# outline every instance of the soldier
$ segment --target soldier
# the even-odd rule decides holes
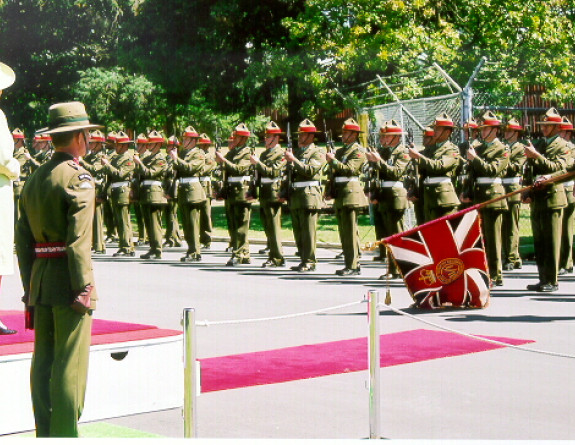
[[[536,262],[538,270],[539,283],[528,285],[526,289],[541,292],[552,292],[558,290],[558,276],[561,241],[562,219],[563,209],[568,205],[563,184],[559,183],[553,183],[533,190],[531,194],[524,196],[524,202],[529,203],[531,208],[531,216]],[[555,108],[551,108],[547,112],[543,120],[539,123],[543,136],[534,146],[530,143],[525,145],[525,154],[527,158],[525,185],[531,185],[543,175],[552,175],[566,169],[569,161],[569,149],[566,141],[559,136],[562,119]]]
[[[467,156],[467,151],[471,148],[475,149],[482,143],[479,139],[479,126],[476,120],[470,117],[463,125],[464,141],[458,145],[460,155],[459,162],[459,166],[457,176],[456,191],[459,197],[466,189],[468,177],[467,174],[468,161]],[[462,207],[466,207],[470,204],[462,203]]]
[[[573,193],[575,183],[572,179],[563,183],[565,190],[567,201],[567,206],[563,209],[562,230],[562,236],[558,275],[564,275],[573,272],[573,226],[575,214],[575,197]],[[575,168],[574,150],[575,146],[571,141],[571,137],[574,130],[573,125],[567,117],[563,117],[560,129],[560,135],[567,143],[571,155],[569,159],[569,164],[567,169],[571,171]]]
[[[334,206],[338,223],[338,229],[344,256],[345,268],[335,271],[338,276],[360,275],[359,252],[359,235],[357,222],[359,210],[368,205],[359,177],[366,161],[365,150],[357,141],[361,130],[359,124],[351,118],[345,121],[342,127],[342,134],[343,146],[334,153],[328,152],[326,157],[330,170],[331,179],[334,183],[331,189],[335,191],[335,196],[331,196],[334,200]]]
[[[379,214],[378,221],[381,221],[381,226],[376,229],[378,240],[404,231],[403,217],[408,206],[407,192],[404,183],[409,160],[406,147],[401,142],[401,137],[404,133],[400,125],[394,120],[390,120],[381,127],[379,135],[381,148],[376,153],[367,153],[367,158],[373,165],[378,174],[378,185],[376,193],[377,206],[376,210]],[[401,276],[390,254],[387,253],[388,273],[379,278],[386,279],[401,278]],[[384,256],[386,251],[381,251],[379,255]]]
[[[461,198],[462,202],[478,204],[504,195],[505,191],[501,179],[507,170],[509,155],[507,146],[498,139],[498,131],[502,124],[501,120],[489,110],[483,116],[483,120],[480,129],[481,144],[477,148],[469,147],[467,153],[469,177],[467,187],[464,191]],[[483,207],[480,211],[482,223],[481,224],[490,276],[491,284],[497,286],[502,286],[501,230],[503,214],[508,208],[506,200],[500,200]]]
[[[299,124],[298,133],[298,147],[294,152],[286,151],[285,158],[292,166],[292,188],[289,203],[295,240],[300,259],[300,265],[291,267],[293,271],[303,272],[314,271],[316,267],[316,237],[318,214],[323,205],[320,179],[321,171],[326,161],[321,151],[314,143],[315,134],[318,133],[315,125],[309,119],[305,119]]]
[[[111,201],[107,199],[109,191],[110,182],[107,178],[105,188],[104,186],[106,199],[103,204],[104,216],[104,224],[106,228],[106,242],[108,243],[118,241],[116,234],[117,233]],[[103,149],[103,155],[111,162],[116,155],[116,150],[115,146],[116,144],[117,132],[111,130],[106,137],[106,142]]]
[[[16,245],[24,293],[23,300],[29,309],[33,308],[35,337],[31,371],[31,388],[37,437],[78,437],[78,420],[83,410],[91,334],[92,312],[95,308],[96,295],[90,252],[95,195],[94,181],[90,174],[77,163],[77,159],[86,154],[89,136],[87,130],[101,127],[90,123],[83,104],[78,102],[51,105],[49,112],[50,127],[46,133],[52,135],[56,151],[51,160],[40,167],[26,182],[20,202],[21,216],[16,228]]]
[[[247,144],[248,138],[251,134],[248,128],[244,123],[240,123],[235,129],[229,151],[225,156],[220,153],[216,153],[216,161],[221,164],[226,173],[227,181],[226,213],[232,248],[232,256],[226,265],[233,266],[240,264],[251,264],[248,235],[251,212],[251,203],[246,196],[251,177],[249,176],[251,151]]]
[[[12,133],[14,144],[14,153],[13,157],[17,160],[20,166],[20,177],[13,181],[14,209],[14,223],[17,222],[19,215],[19,208],[18,204],[24,184],[30,174],[31,174],[33,165],[31,161],[32,157],[25,146],[25,134],[17,127]]]
[[[194,262],[201,261],[200,232],[200,207],[204,206],[207,198],[200,179],[205,165],[205,152],[196,145],[200,136],[192,126],[188,126],[182,135],[183,141],[182,147],[179,153],[175,150],[168,151],[169,155],[173,162],[173,167],[179,183],[178,190],[178,203],[182,217],[184,236],[188,247],[185,256],[181,258],[181,262]]]
[[[436,117],[434,124],[434,132],[435,144],[419,152],[413,148],[408,148],[409,156],[417,161],[420,177],[420,182],[423,186],[423,195],[424,217],[425,221],[430,221],[455,212],[460,203],[453,185],[459,163],[459,148],[449,140],[455,124],[445,112]]]
[[[147,238],[142,209],[142,206],[140,200],[140,180],[138,172],[135,169],[131,185],[132,193],[132,197],[131,202],[132,202],[138,229],[138,239],[136,245],[141,246],[147,244]],[[136,150],[140,159],[144,159],[147,155],[148,147],[148,140],[146,135],[141,133],[136,137]]]
[[[204,168],[200,180],[207,198],[205,204],[200,207],[200,241],[202,249],[210,250],[211,244],[211,236],[213,229],[212,225],[211,204],[213,194],[211,178],[212,172],[216,169],[217,165],[215,155],[210,152],[211,141],[207,134],[202,133],[197,144],[204,152],[205,158]]]
[[[422,225],[425,221],[423,199],[423,194],[421,188],[419,171],[417,161],[412,159],[409,163],[412,163],[412,173],[414,177],[410,179],[411,183],[411,187],[408,188],[408,200],[413,203],[415,216],[417,225]],[[435,134],[434,130],[431,126],[427,126],[423,131],[422,140],[423,149],[428,149],[434,145],[435,141]],[[408,172],[410,169],[408,165]]]
[[[503,269],[508,271],[522,268],[522,262],[519,252],[519,226],[521,202],[521,196],[518,194],[507,198],[508,210],[504,212],[502,226],[502,233],[504,262]],[[505,189],[505,193],[510,193],[521,188],[521,179],[526,158],[524,153],[525,149],[524,145],[518,140],[523,128],[515,118],[511,118],[504,127],[504,140],[509,146],[509,162],[504,176],[502,180]]]
[[[158,132],[154,130],[148,134],[148,141],[150,154],[143,161],[136,152],[133,157],[137,165],[136,169],[140,179],[141,202],[143,206],[144,219],[149,239],[150,248],[148,252],[139,257],[143,259],[161,259],[162,251],[162,212],[168,203],[163,188],[163,182],[167,169],[167,163],[163,153],[160,152],[161,147],[166,143],[165,138]]]
[[[284,151],[279,143],[280,135],[284,134],[276,123],[272,121],[265,126],[265,149],[259,158],[252,154],[249,161],[254,165],[260,177],[259,195],[260,207],[260,212],[269,250],[267,261],[263,263],[262,268],[285,266],[281,238],[281,203],[279,195],[281,179],[286,162],[284,156]]]
[[[174,135],[168,138],[168,143],[166,147],[166,158],[168,167],[164,183],[164,189],[167,196],[168,204],[164,213],[165,225],[165,237],[164,247],[181,247],[182,237],[178,216],[178,181],[176,177],[176,173],[173,167],[173,161],[170,156],[170,152],[177,151],[180,143],[177,137]]]
[[[111,160],[104,156],[101,160],[104,172],[107,175],[109,183],[108,190],[108,196],[113,210],[115,222],[119,240],[118,246],[119,250],[112,255],[118,257],[124,256],[129,257],[134,257],[135,253],[130,210],[129,211],[130,200],[131,182],[135,168],[133,157],[127,152],[132,142],[129,137],[125,132],[121,131],[117,133],[115,142],[116,156]]]
[[[51,157],[53,152],[52,147],[52,140],[50,135],[36,134],[33,140],[33,144],[34,156],[29,160],[32,165],[32,172],[49,160]]]
[[[89,145],[89,152],[85,157],[80,159],[80,165],[88,171],[94,179],[95,183],[95,193],[96,197],[95,210],[93,224],[92,250],[97,254],[104,254],[106,249],[104,232],[103,213],[103,203],[106,199],[105,194],[106,175],[104,171],[102,161],[103,155],[103,145],[105,141],[105,135],[99,130],[95,130],[90,134]]]

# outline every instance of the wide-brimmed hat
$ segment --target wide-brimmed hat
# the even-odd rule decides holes
[[[557,112],[556,108],[552,107],[546,113],[542,121],[536,122],[539,125],[560,125],[562,122],[562,118],[558,111]]]
[[[503,124],[502,123],[501,119],[491,111],[487,111],[482,117],[482,122],[479,128],[492,127],[499,127]]]
[[[479,128],[479,124],[477,122],[474,118],[470,118],[463,124],[462,128],[465,130],[470,129],[477,129]]]
[[[94,130],[94,131],[90,133],[90,142],[98,143],[102,143],[105,142],[106,139],[104,133],[99,130]]]
[[[350,118],[343,122],[342,131],[353,131],[359,133],[363,133],[360,126],[353,118]]]
[[[36,133],[34,137],[34,142],[49,142],[53,140],[49,134],[38,134],[38,132]]]
[[[380,129],[380,134],[386,134],[384,135],[391,134],[389,135],[399,136],[405,134],[403,130],[399,124],[396,120],[392,119],[393,120],[387,121],[385,122]]]
[[[0,91],[10,86],[14,83],[16,77],[14,71],[7,65],[1,62],[0,63]]]
[[[516,118],[512,118],[510,119],[509,119],[504,127],[505,130],[522,131],[523,131],[523,127],[522,126]]]
[[[452,128],[454,127],[454,123],[452,119],[447,113],[444,112],[439,115],[436,118],[433,125],[435,127],[443,127]]]
[[[49,126],[38,131],[40,133],[47,134],[51,134],[75,131],[86,129],[96,129],[103,128],[103,126],[90,123],[84,104],[80,102],[67,102],[52,105],[49,109]]]
[[[190,126],[186,127],[182,135],[182,137],[194,138],[198,138],[200,137],[199,133],[195,130],[193,126]]]
[[[139,144],[144,144],[148,143],[148,139],[146,135],[142,133],[141,133],[137,136],[136,141],[136,143]]]
[[[179,146],[180,144],[179,140],[178,139],[175,135],[169,136],[167,146]]]
[[[274,121],[270,121],[266,126],[265,131],[265,135],[281,135],[285,134],[278,125]]]
[[[199,145],[211,145],[212,142],[209,137],[206,133],[202,133],[197,143]]]
[[[298,131],[295,133],[317,133],[319,132],[316,127],[314,123],[310,120],[309,119],[305,119],[299,124]]]
[[[435,132],[433,127],[429,126],[426,126],[423,132],[423,137],[431,137],[435,135]]]
[[[118,144],[124,144],[133,142],[128,135],[123,131],[119,131],[116,136],[116,141],[114,141]]]
[[[18,128],[16,128],[12,131],[12,135],[13,139],[25,139],[25,136],[22,130]]]
[[[239,123],[241,124],[237,125],[234,131],[234,136],[241,136],[248,137],[252,134],[248,128],[245,123]]]
[[[574,131],[574,126],[572,122],[565,116],[562,118],[562,122],[560,126],[560,130],[565,131]]]
[[[148,133],[148,142],[149,144],[156,143],[162,143],[162,144],[166,142],[165,138],[162,134],[155,130],[152,131]]]

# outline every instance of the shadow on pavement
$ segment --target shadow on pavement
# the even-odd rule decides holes
[[[544,316],[526,315],[504,316],[493,316],[475,314],[471,315],[467,315],[459,317],[449,318],[445,318],[446,321],[461,322],[472,322],[477,321],[486,322],[509,323],[517,322],[522,323],[547,323],[557,321],[571,321],[575,320],[575,316]]]

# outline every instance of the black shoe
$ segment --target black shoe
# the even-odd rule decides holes
[[[514,264],[512,263],[507,263],[503,266],[503,270],[506,271],[510,271],[514,269]]]
[[[161,253],[156,253],[148,252],[145,254],[140,255],[140,258],[143,259],[161,259]]]
[[[339,253],[338,256],[337,254],[335,258],[338,259],[340,259],[344,257],[344,252]]]
[[[142,246],[147,244],[147,241],[142,240],[138,240],[136,243],[137,246]]]
[[[359,267],[355,269],[347,268],[341,269],[336,271],[336,275],[342,276],[346,276],[359,275],[361,274],[360,268]]]
[[[233,250],[234,249],[230,246],[229,246],[224,250],[227,252],[232,252]]]
[[[520,262],[516,262],[513,267],[515,268],[513,269],[522,269],[522,263]]]
[[[211,248],[211,244],[207,243],[206,244],[202,244],[201,249],[206,250],[210,250]]]
[[[563,268],[562,268],[558,271],[558,275],[565,275],[567,274],[567,270]]]
[[[17,331],[12,329],[0,327],[0,335],[12,335],[17,333]]]
[[[380,255],[373,257],[372,261],[384,261],[385,259],[386,258]]]
[[[527,285],[526,289],[532,291],[539,291],[539,290],[543,283],[539,282],[535,284],[531,284]]]
[[[291,265],[290,270],[295,271],[299,271],[300,266],[303,266],[303,264],[300,264],[296,266],[292,266]]]
[[[316,268],[315,264],[303,264],[298,267],[298,272],[311,272],[316,270]]]
[[[402,275],[398,274],[388,273],[389,274],[384,274],[379,277],[379,280],[387,280],[400,279]]]
[[[96,250],[92,253],[97,254],[104,254],[107,252],[104,250]]]
[[[165,241],[167,242],[164,242],[162,246],[165,247],[174,247],[174,242],[170,241]]]
[[[548,284],[544,284],[539,287],[538,292],[553,292],[558,290],[558,285],[554,285],[547,283]]]
[[[249,258],[244,257],[242,258],[236,257],[232,257],[226,264],[226,266],[234,266],[240,264],[251,264],[251,259]]]
[[[261,249],[257,252],[260,254],[263,254],[268,253],[270,249],[267,247],[263,249]]]
[[[120,250],[113,254],[113,257],[133,257],[135,256],[135,252],[129,252],[122,250]]]
[[[202,258],[201,255],[186,255],[179,260],[182,262],[197,262],[201,261]]]
[[[502,286],[503,286],[503,280],[501,279],[497,279],[499,280],[493,280],[494,285],[499,287]]]
[[[281,267],[285,266],[285,260],[282,259],[279,263],[276,263],[275,261],[268,259],[267,261],[262,264],[262,268],[272,268]]]

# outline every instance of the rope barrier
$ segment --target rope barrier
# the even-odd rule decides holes
[[[470,334],[443,326],[437,324],[420,318],[388,305],[380,304],[377,306],[387,308],[396,313],[442,330],[450,332],[477,340],[502,346],[508,347],[526,352],[530,352],[539,354],[552,356],[573,359],[575,359],[575,356],[567,354],[541,350],[523,347],[524,346],[515,345]]]
[[[280,316],[263,318],[253,319],[234,320],[212,321],[205,320],[200,322],[196,322],[196,326],[207,327],[214,325],[239,324],[248,323],[279,320],[293,318],[321,313],[343,308],[349,307],[367,302],[365,299],[360,301],[356,302],[339,305],[306,312],[291,314]]]

